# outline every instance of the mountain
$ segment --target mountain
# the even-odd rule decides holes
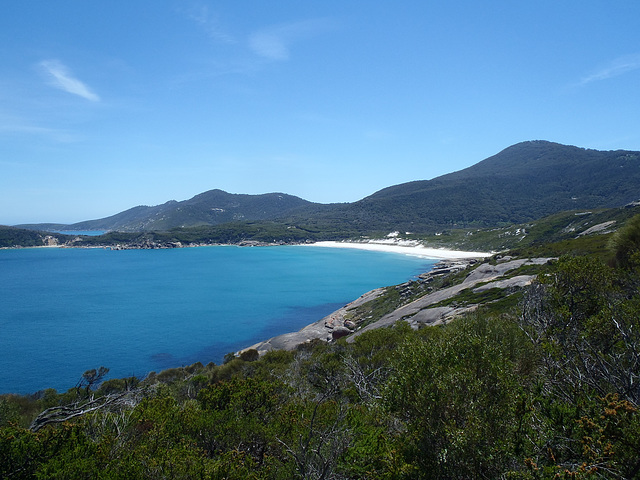
[[[195,196],[189,200],[181,201],[172,200],[158,206],[137,206],[112,216],[96,220],[85,221],[69,225],[56,225],[56,230],[106,230],[129,231],[164,231],[179,227],[193,227],[205,225],[215,225],[237,221],[252,221],[265,220],[284,215],[295,209],[306,207],[315,212],[321,206],[294,196],[281,193],[271,193],[259,195],[231,194],[218,189],[214,189]],[[21,225],[20,227],[39,228],[49,228],[46,224],[38,225]]]
[[[640,151],[598,151],[544,141],[529,141],[514,145],[468,168],[429,180],[415,181],[385,188],[357,202],[342,204],[319,204],[281,193],[258,195],[237,195],[218,190],[207,191],[186,201],[172,201],[156,206],[139,206],[106,218],[57,227],[56,229],[139,231],[164,231],[177,227],[193,227],[243,221],[277,221],[283,224],[321,230],[339,231],[360,234],[395,231],[430,233],[452,228],[483,228],[525,222],[561,211],[621,206],[640,198]],[[27,227],[44,229],[43,225],[30,225]]]
[[[530,221],[559,211],[621,206],[640,198],[640,151],[597,151],[543,141],[530,141],[514,145],[468,168],[429,180],[411,182],[385,188],[357,202],[339,206],[328,212],[322,212],[314,217],[313,221],[318,224],[340,221],[353,227],[369,230],[397,230],[423,233],[445,228],[489,227]]]

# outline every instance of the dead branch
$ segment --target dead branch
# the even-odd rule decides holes
[[[63,406],[50,407],[42,412],[35,418],[30,427],[31,432],[36,432],[45,426],[51,424],[61,423],[86,414],[92,412],[103,409],[117,407],[133,406],[137,403],[135,391],[127,391],[95,398],[92,397],[75,403]]]

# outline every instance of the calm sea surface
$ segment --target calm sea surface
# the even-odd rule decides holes
[[[373,288],[400,283],[430,268],[436,261],[398,254],[342,249],[291,246],[242,248],[221,246],[162,250],[59,249],[55,248],[0,250],[0,393],[28,393],[51,387],[63,392],[74,386],[84,371],[101,366],[110,367],[109,378],[146,375],[150,371],[191,364],[197,361],[221,363],[224,354],[276,335],[296,330],[321,318]]]

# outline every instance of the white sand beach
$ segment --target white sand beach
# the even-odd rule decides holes
[[[311,247],[340,248],[347,248],[386,252],[397,253],[434,259],[445,259],[450,260],[472,258],[484,258],[492,255],[491,253],[483,252],[473,252],[424,247],[420,242],[390,239],[388,240],[376,240],[364,242],[347,242],[325,241],[305,245]]]

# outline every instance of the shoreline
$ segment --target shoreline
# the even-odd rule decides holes
[[[193,243],[169,242],[161,243],[151,242],[143,244],[88,245],[58,244],[53,243],[42,245],[21,246],[17,245],[0,247],[0,250],[54,248],[101,249],[120,250],[163,249],[223,246],[251,247],[288,246],[353,249],[400,254],[438,260],[463,260],[475,258],[487,258],[496,252],[481,252],[465,251],[442,248],[428,247],[418,241],[393,239],[381,240],[357,241],[321,241],[310,243],[296,243],[278,242],[274,243],[255,241],[243,241],[236,243]]]
[[[453,260],[490,257],[493,253],[487,252],[477,252],[463,251],[441,248],[427,247],[417,241],[379,240],[371,240],[373,241],[361,242],[345,241],[341,242],[335,241],[324,241],[307,244],[299,244],[302,246],[309,247],[332,248],[341,248],[356,249],[392,253],[396,253],[433,259],[444,260]]]
[[[358,331],[355,325],[349,319],[349,310],[355,308],[376,298],[384,292],[385,287],[379,287],[366,293],[330,314],[298,330],[278,335],[239,350],[237,356],[248,350],[256,350],[260,356],[271,350],[293,350],[299,346],[315,340],[331,341]],[[357,249],[415,256],[427,259],[438,260],[429,270],[420,276],[427,276],[440,275],[444,272],[449,272],[453,269],[465,268],[474,262],[491,256],[494,253],[461,251],[448,249],[429,248],[416,241],[405,241],[392,239],[388,240],[361,242],[347,242],[326,241],[304,244],[297,244],[297,246],[324,248],[340,248]]]

